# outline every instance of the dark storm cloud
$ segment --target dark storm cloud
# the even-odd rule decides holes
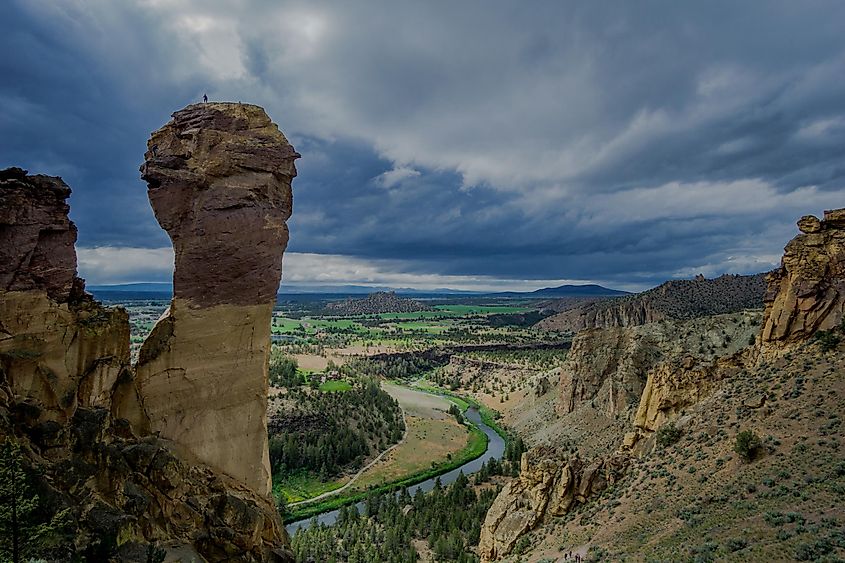
[[[296,180],[290,251],[356,257],[413,274],[514,279],[579,279],[642,287],[673,276],[761,271],[774,265],[799,215],[845,204],[845,7],[841,2],[640,3],[509,2],[252,2],[140,0],[133,2],[4,3],[0,10],[0,73],[0,165],[21,165],[35,171],[63,175],[73,188],[73,215],[80,228],[80,246],[160,248],[169,243],[152,216],[137,171],[148,133],[165,122],[170,112],[208,92],[213,99],[247,100],[264,105],[303,155]],[[338,273],[349,265],[337,260]]]

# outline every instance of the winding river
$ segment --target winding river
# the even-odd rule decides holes
[[[442,484],[446,485],[455,481],[461,472],[468,475],[479,471],[483,463],[491,458],[502,459],[505,447],[505,441],[494,430],[483,422],[477,409],[469,408],[464,415],[488,436],[487,450],[481,456],[437,477],[433,477],[415,485],[407,487],[408,493],[412,496],[419,490],[429,492],[434,488],[435,482],[438,477]],[[317,524],[334,525],[340,510],[336,509],[322,513],[316,516]],[[312,523],[312,517],[287,524],[286,528],[289,534],[293,535],[298,529],[307,529]],[[358,511],[363,513],[365,505],[363,501],[356,504]]]

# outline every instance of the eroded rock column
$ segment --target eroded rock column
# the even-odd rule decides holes
[[[266,430],[267,366],[270,348],[270,320],[281,276],[282,256],[288,240],[286,221],[291,213],[291,182],[296,174],[294,160],[300,156],[259,106],[234,103],[194,104],[173,114],[173,119],[150,137],[142,171],[156,218],[169,235],[175,250],[174,293],[170,308],[159,321],[141,349],[137,371],[138,385],[153,429],[174,442],[183,451],[237,479],[257,491],[269,495],[271,483]]]

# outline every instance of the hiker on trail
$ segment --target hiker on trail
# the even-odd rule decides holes
[[[206,103],[208,102],[208,98],[206,94],[204,94],[203,97],[203,102]]]

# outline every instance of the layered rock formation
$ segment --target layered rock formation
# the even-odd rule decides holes
[[[773,415],[768,401],[775,400],[772,361],[788,364],[784,350],[805,354],[789,365],[797,375],[793,389],[780,396],[791,401],[802,394],[803,373],[818,363],[818,351],[841,352],[845,290],[845,209],[825,212],[823,221],[808,215],[797,222],[802,233],[787,245],[781,267],[769,275],[764,315],[754,311],[697,318],[682,322],[664,319],[639,326],[620,327],[616,325],[647,320],[650,313],[620,298],[584,322],[567,325],[583,331],[575,337],[567,363],[561,368],[558,414],[601,413],[610,419],[627,420],[631,425],[618,434],[618,454],[596,458],[589,466],[616,479],[628,456],[645,455],[655,447],[655,433],[668,421],[676,421],[681,433],[689,432],[694,418],[701,438],[714,433],[730,415],[736,418],[735,426],[759,411],[758,422]],[[486,560],[502,557],[512,549],[517,539],[552,515],[564,514],[575,501],[590,498],[581,485],[593,471],[578,474],[583,462],[553,459],[533,449],[529,454],[542,461],[523,464],[519,479],[507,485],[496,499],[482,528],[480,552]],[[721,396],[725,386],[744,393],[733,401],[736,405],[707,418],[707,409],[725,399],[736,397],[729,392]],[[731,284],[747,285],[756,292],[758,277],[751,279],[728,278]],[[822,331],[827,331],[824,346],[809,346]],[[589,329],[595,324],[609,323],[611,328]],[[836,395],[834,391],[824,390],[822,397]],[[688,284],[707,283],[699,277]],[[725,463],[720,457],[715,466]]]
[[[534,450],[522,455],[519,477],[509,482],[498,495],[489,509],[482,527],[479,545],[479,553],[486,561],[509,554],[519,537],[549,518],[563,516],[578,503],[583,503],[617,481],[622,474],[628,458],[622,455],[596,460],[588,464],[575,457],[564,461],[551,450]]]
[[[571,413],[581,405],[589,404],[609,417],[624,416],[631,417],[647,390],[650,395],[661,377],[651,374],[658,368],[674,373],[676,369],[693,370],[683,380],[691,383],[697,378],[692,373],[714,369],[720,358],[729,357],[750,345],[759,329],[760,312],[746,312],[682,321],[665,321],[634,327],[584,330],[576,336],[566,362],[560,372],[558,411],[562,414]]]
[[[740,311],[746,309],[762,307],[766,284],[764,274],[749,276],[725,275],[709,280],[700,275],[693,280],[672,280],[650,290],[632,296],[577,305],[541,321],[536,326],[543,330],[554,330],[566,332],[576,332],[589,328],[602,328],[636,326],[653,322],[672,319],[679,320]]]
[[[648,372],[646,384],[640,397],[633,423],[639,429],[653,432],[657,430],[666,422],[675,418],[686,408],[699,402],[713,393],[722,379],[733,376],[741,372],[745,364],[754,353],[731,355],[708,361],[692,356],[672,360],[658,364]],[[628,447],[634,445],[632,440]]]
[[[829,330],[840,325],[845,313],[845,209],[825,211],[822,221],[813,216],[804,216],[797,222],[802,233],[787,244],[780,268],[769,274],[764,327],[762,335],[763,348],[770,353],[805,341],[820,330]]]
[[[157,220],[170,236],[175,250],[174,293],[170,308],[159,321],[140,351],[136,376],[153,430],[176,443],[182,450],[261,493],[269,494],[271,484],[266,430],[267,366],[270,347],[269,326],[281,275],[281,259],[289,237],[286,222],[292,211],[291,181],[296,175],[294,162],[299,156],[260,106],[231,103],[195,104],[173,114],[173,119],[150,137],[142,173]]]

